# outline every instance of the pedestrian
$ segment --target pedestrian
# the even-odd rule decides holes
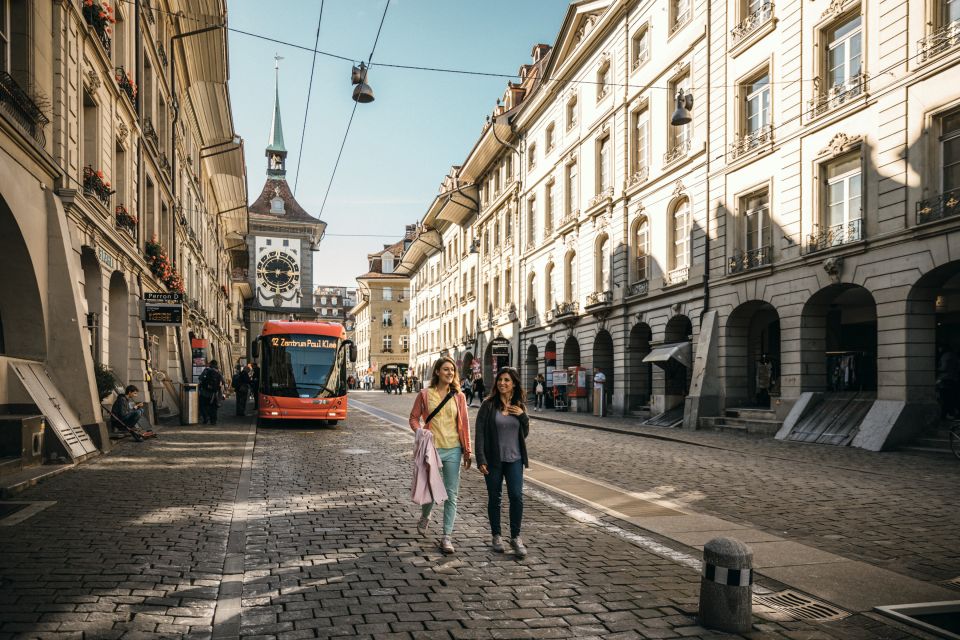
[[[437,360],[434,366],[430,386],[417,394],[409,418],[409,424],[414,431],[423,428],[429,429],[432,433],[442,467],[442,476],[447,498],[443,505],[443,535],[440,542],[440,547],[444,554],[451,554],[456,551],[451,541],[456,517],[461,465],[466,469],[470,469],[472,452],[465,398],[461,391],[455,361],[445,356]],[[427,532],[434,501],[421,506],[421,516],[417,525],[418,532],[423,535]]]
[[[485,392],[485,384],[483,379],[481,375],[477,374],[473,382],[473,389],[475,396],[481,399],[481,403],[484,398]]]
[[[252,370],[252,365],[248,363],[241,370],[236,377],[234,385],[236,393],[236,416],[245,416],[246,406],[250,390]]]
[[[145,412],[143,402],[138,402],[135,400],[140,390],[134,385],[128,385],[125,389],[123,395],[118,395],[111,409],[111,424],[115,431],[124,431],[132,428],[136,428],[139,421]]]
[[[462,386],[462,391],[464,392],[468,407],[472,407],[473,403],[474,395],[472,385],[469,378],[464,378]]]
[[[535,401],[535,411],[543,411],[544,407],[545,385],[545,379],[542,373],[538,373],[535,379],[534,385]]]
[[[951,349],[945,349],[940,356],[938,364],[938,376],[936,382],[940,402],[942,419],[949,419],[955,417],[960,417],[960,376],[960,357]]]
[[[247,366],[249,370],[248,374],[250,382],[249,385],[250,393],[253,398],[254,410],[258,409],[259,405],[260,369],[258,364],[250,364],[249,362]]]
[[[518,371],[511,367],[503,367],[499,371],[489,397],[482,403],[477,416],[475,445],[478,469],[484,476],[488,494],[487,510],[491,533],[491,548],[497,552],[504,552],[501,529],[502,484],[506,481],[509,503],[510,541],[515,555],[519,558],[526,557],[527,551],[521,537],[521,528],[523,512],[523,468],[529,466],[525,441],[529,431],[529,417],[526,412],[524,393]]]
[[[217,360],[211,360],[208,367],[204,369],[199,378],[199,411],[202,423],[216,425],[218,409],[223,400],[223,394],[225,383],[223,376],[220,372]]]
[[[606,392],[605,387],[606,377],[602,370],[598,368],[594,368],[594,375],[593,380],[594,384],[594,388],[599,390],[600,392],[597,399],[601,406],[597,408],[597,414],[601,416],[606,416]]]

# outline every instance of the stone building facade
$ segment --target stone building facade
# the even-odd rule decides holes
[[[0,7],[7,21],[0,73],[3,137],[0,156],[8,163],[1,188],[8,213],[5,258],[15,261],[24,278],[2,295],[5,363],[2,405],[38,409],[57,432],[82,427],[100,449],[108,446],[94,375],[96,364],[111,369],[121,385],[134,383],[162,414],[178,411],[179,385],[189,375],[191,336],[209,341],[208,357],[229,358],[234,299],[223,249],[230,235],[245,230],[245,198],[242,144],[235,138],[226,87],[227,75],[225,32],[219,27],[196,32],[195,23],[175,14],[165,3],[39,2],[4,0]],[[183,328],[146,327],[140,312],[145,293],[184,292]],[[16,360],[42,364],[40,394],[57,399],[49,408],[28,383],[16,382],[26,365]],[[225,3],[210,0],[197,9],[223,24]],[[85,455],[66,445],[67,453],[75,458]]]
[[[356,289],[348,287],[326,286],[322,285],[315,287],[313,294],[315,311],[319,320],[339,322],[345,324],[350,310],[356,305]]]
[[[410,348],[410,278],[397,269],[404,251],[410,247],[415,231],[414,226],[408,226],[404,239],[391,245],[384,245],[382,250],[368,255],[369,272],[357,277],[357,304],[350,312],[354,319],[353,339],[358,348],[358,358],[354,368],[358,376],[373,374],[375,388],[380,388],[383,376],[389,373],[407,374]]]
[[[764,432],[778,437],[879,449],[909,438],[936,420],[935,385],[939,354],[956,350],[960,264],[953,250],[960,216],[957,164],[960,142],[960,94],[947,79],[957,71],[960,4],[947,0],[919,3],[824,0],[782,2],[668,0],[645,2],[572,2],[554,46],[538,45],[454,178],[463,190],[477,189],[479,205],[474,215],[456,221],[479,238],[478,344],[485,370],[502,363],[500,336],[511,345],[505,361],[520,367],[529,386],[535,374],[582,366],[588,388],[594,368],[604,372],[610,412],[690,428],[720,425]],[[673,126],[670,119],[679,104],[692,109],[689,125]],[[590,396],[570,402],[576,410],[591,408]]]

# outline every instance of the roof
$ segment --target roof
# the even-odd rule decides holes
[[[287,181],[282,178],[268,177],[261,193],[257,199],[249,208],[249,212],[287,220],[320,223],[321,221],[307,213],[299,204],[294,197]],[[271,200],[278,196],[284,201],[284,214],[271,213]]]
[[[267,149],[267,151],[271,151],[286,152],[283,136],[282,128],[281,115],[279,103],[279,96],[278,79],[277,79],[275,99],[275,106],[271,128],[271,133]]]

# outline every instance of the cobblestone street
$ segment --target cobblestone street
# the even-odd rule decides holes
[[[594,637],[613,638],[721,637],[695,624],[700,577],[694,567],[642,548],[613,531],[609,517],[579,504],[580,519],[557,508],[569,500],[528,484],[523,531],[531,553],[524,561],[489,551],[482,477],[474,470],[464,473],[453,557],[441,556],[436,545],[436,519],[426,539],[415,532],[416,510],[409,499],[411,436],[369,413],[355,409],[338,428],[283,427],[259,429],[250,468],[241,474],[244,449],[253,433],[250,418],[224,421],[219,427],[166,427],[157,441],[121,444],[112,454],[65,472],[19,495],[16,500],[57,502],[18,525],[0,528],[1,638],[164,638],[187,637],[303,638],[322,637],[435,638]],[[823,478],[829,453],[815,469],[802,448],[797,457],[773,460],[755,450],[740,454],[534,421],[531,438],[532,457],[639,490],[655,490],[684,498],[692,510],[714,511],[729,518],[764,518],[772,525],[786,512],[793,511],[791,537],[800,537],[800,529],[820,530],[815,515],[822,486],[844,490],[830,499],[866,492],[855,514],[864,520],[880,507],[879,487],[914,506],[953,476],[930,467],[938,462],[917,458],[917,474],[940,475],[941,481],[894,481],[909,465],[904,456],[878,457],[895,465],[882,475],[831,467],[832,477]],[[752,638],[901,638],[916,634],[881,622],[873,615],[857,614],[832,623],[770,622],[756,617]],[[240,617],[229,617],[223,580],[239,512],[243,517]],[[371,393],[352,397],[404,415],[411,398]],[[854,539],[865,526],[841,511],[823,527]],[[934,555],[947,546],[930,534],[920,558],[955,567],[956,557]],[[956,530],[956,519],[946,498],[936,504],[945,528]],[[247,477],[250,495],[239,511],[236,498]],[[619,522],[622,532],[649,537],[649,533]]]

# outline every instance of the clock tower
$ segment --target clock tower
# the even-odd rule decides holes
[[[279,99],[279,55],[275,67],[275,101],[269,141],[265,151],[267,162],[265,184],[259,197],[249,208],[247,246],[250,267],[249,276],[254,297],[246,303],[251,336],[259,335],[262,324],[267,320],[280,319],[315,320],[317,316],[313,303],[313,252],[318,249],[326,224],[305,211],[296,200],[286,178],[286,150],[283,137]]]

